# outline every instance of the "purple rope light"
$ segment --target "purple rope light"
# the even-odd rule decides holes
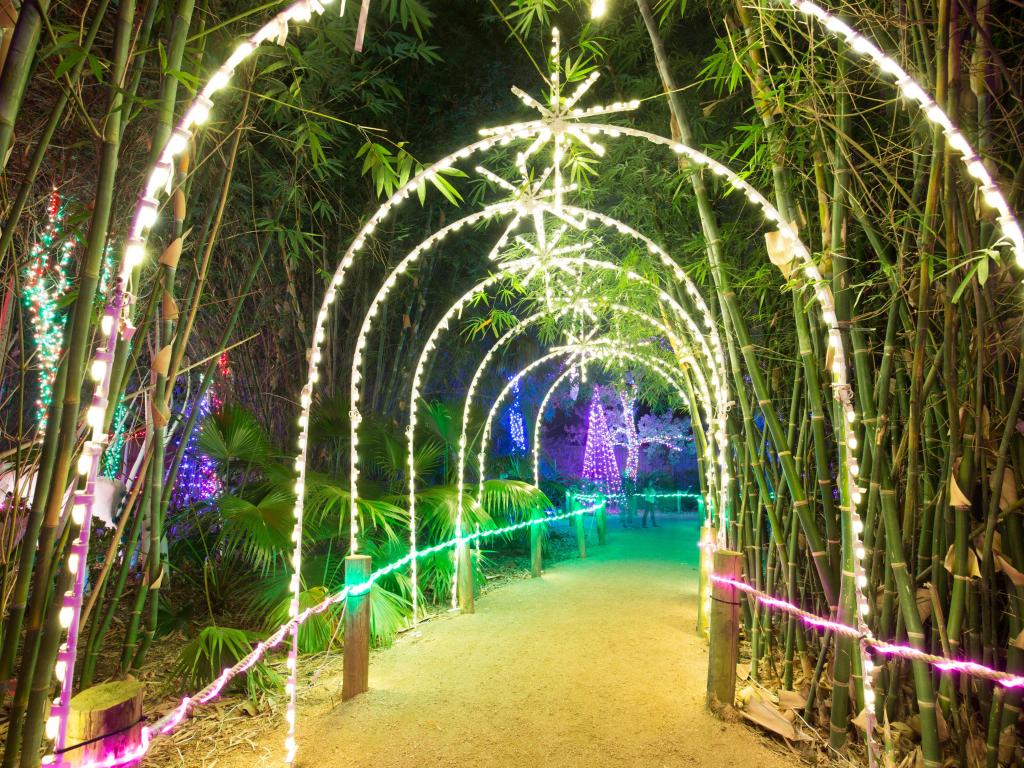
[[[879,640],[868,634],[863,634],[856,628],[812,614],[790,603],[767,594],[744,582],[712,574],[710,579],[716,583],[727,585],[752,596],[762,604],[800,618],[809,625],[819,629],[830,630],[837,634],[860,639],[869,647],[882,654],[927,663],[944,672],[960,672],[994,682],[1006,688],[1024,688],[1024,677],[992,668],[970,660],[949,659],[924,652],[907,645],[890,643]]]

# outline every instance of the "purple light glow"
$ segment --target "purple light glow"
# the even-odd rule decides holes
[[[589,408],[587,437],[581,476],[595,485],[600,492],[607,496],[621,495],[621,474],[614,455],[605,413],[600,401],[600,390],[596,386]]]

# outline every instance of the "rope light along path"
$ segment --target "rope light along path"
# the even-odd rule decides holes
[[[183,697],[173,709],[150,725],[143,726],[139,744],[121,754],[110,754],[99,760],[77,764],[77,768],[111,768],[137,762],[147,753],[155,740],[170,733],[194,712],[197,707],[205,705],[217,698],[231,680],[249,670],[269,652],[281,644],[289,635],[294,634],[305,621],[344,601],[350,595],[365,594],[381,578],[417,560],[456,546],[457,540],[453,538],[407,555],[372,572],[364,582],[343,587],[340,591],[305,609],[281,625],[269,636],[254,647],[251,652],[220,674],[214,681],[193,695]],[[483,530],[467,535],[464,540],[470,543],[487,538],[506,535],[531,526],[544,525],[597,511],[605,504],[599,501],[581,509],[557,514],[551,509],[546,516],[519,522],[498,528]]]
[[[415,526],[415,475],[412,462],[415,452],[415,429],[417,422],[417,407],[425,366],[440,334],[447,329],[452,318],[460,312],[466,303],[499,280],[519,271],[533,269],[537,263],[536,257],[506,263],[503,268],[469,290],[454,303],[436,325],[425,343],[414,372],[410,397],[410,422],[407,433],[409,468],[409,488],[410,528]],[[548,314],[543,312],[521,321],[508,332],[486,354],[469,385],[463,416],[463,437],[460,441],[460,460],[456,488],[464,487],[465,431],[468,421],[468,408],[483,371],[497,349],[532,324]],[[590,268],[619,272],[619,265],[582,257],[560,257],[550,262],[563,268],[580,265]],[[703,371],[693,360],[693,366],[697,371],[707,412],[708,424],[712,423],[712,403],[721,403],[721,395],[716,389],[716,399],[712,400]],[[681,305],[661,290],[658,297],[670,306],[675,314],[695,328],[695,324]],[[456,530],[461,530],[464,505],[461,493],[457,493]],[[627,279],[646,285],[657,292],[657,287],[644,277],[632,272],[626,272]],[[641,313],[674,339],[676,350],[683,346],[671,329]],[[710,364],[714,363],[703,337],[698,334],[697,338]],[[724,443],[719,446],[722,465],[726,462],[725,453],[727,449]],[[410,531],[410,548],[415,549],[415,531]],[[715,381],[725,380],[724,370],[720,375],[712,374]],[[712,468],[709,482],[714,486],[715,475]],[[563,308],[554,313],[559,316],[569,311]],[[708,463],[713,465],[713,453],[708,453]],[[456,599],[453,591],[453,608]]]
[[[160,193],[167,194],[172,175],[173,158],[184,151],[194,132],[209,116],[215,94],[228,85],[235,70],[262,42],[273,40],[284,45],[291,22],[305,22],[323,11],[333,0],[296,0],[251,36],[243,40],[206,83],[163,147],[136,205],[126,247],[120,257],[114,288],[100,323],[100,344],[92,358],[91,373],[96,384],[87,419],[93,433],[83,446],[77,470],[84,479],[84,488],[76,494],[72,512],[74,525],[80,528],[91,523],[95,484],[106,435],[101,431],[110,387],[110,366],[118,337],[126,341],[133,331],[128,313],[135,300],[129,289],[132,272],[145,258],[146,239],[158,216]],[[897,90],[916,105],[929,121],[941,127],[951,147],[958,152],[971,180],[980,189],[984,202],[998,213],[997,226],[1014,251],[1019,266],[1024,267],[1024,239],[1019,222],[979,154],[927,91],[896,62],[864,36],[810,0],[788,0],[788,5],[821,23],[827,31],[848,43],[854,53],[866,58],[882,76],[895,78]],[[371,217],[346,253],[334,275],[318,317],[306,384],[302,391],[295,528],[301,533],[301,522],[310,395],[317,373],[327,311],[358,248],[392,208],[456,161],[515,138],[527,138],[539,131],[540,121],[527,131],[508,126],[499,138],[489,137],[457,151],[415,176]],[[83,592],[76,571],[73,591],[63,597],[59,620],[69,633],[58,654],[55,671],[62,674],[60,696],[53,708],[47,731],[58,751],[64,746],[77,643],[78,624]],[[69,570],[84,563],[89,543],[82,538],[74,538],[68,560]],[[808,276],[819,285],[815,293],[832,294],[813,273]],[[851,424],[857,419],[851,402],[843,408]],[[594,0],[596,12],[603,12],[607,0]],[[294,554],[293,563],[297,573],[301,554]],[[595,110],[574,110],[581,115],[599,113]],[[48,764],[56,761],[54,753],[43,757]],[[289,706],[289,717],[294,721],[294,702]],[[862,493],[859,489],[853,495],[854,505]],[[296,598],[290,611],[295,615],[298,609]],[[858,595],[859,605],[867,606],[862,594]],[[589,88],[593,77],[580,88]],[[293,637],[293,652],[298,641]]]
[[[823,618],[804,610],[793,604],[764,592],[743,581],[712,574],[710,578],[714,582],[730,586],[752,597],[766,606],[784,612],[800,619],[810,626],[855,639],[883,654],[926,663],[942,671],[960,672],[994,682],[1006,688],[1024,688],[1024,676],[995,669],[973,661],[948,658],[927,653],[907,645],[891,643],[879,640],[868,631],[832,620]],[[872,666],[865,668],[866,675],[871,672]]]

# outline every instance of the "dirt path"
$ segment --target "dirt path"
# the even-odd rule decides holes
[[[523,766],[534,768],[581,766],[670,766],[792,768],[794,762],[769,749],[754,730],[717,721],[703,711],[706,649],[695,635],[697,566],[696,523],[665,520],[659,529],[625,530],[612,523],[607,547],[592,546],[588,560],[560,562],[540,579],[524,580],[487,593],[477,603],[477,614],[427,622],[417,637],[406,637],[371,659],[371,692],[341,706],[324,696],[300,703],[299,765],[308,768],[331,766],[373,766],[377,768]],[[218,768],[242,768],[280,764],[282,734],[277,729],[256,745],[256,755],[249,748],[218,756]],[[316,688],[335,687],[340,691],[340,681],[323,679]]]

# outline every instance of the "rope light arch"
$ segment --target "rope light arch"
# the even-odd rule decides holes
[[[453,304],[434,328],[424,345],[413,376],[410,398],[410,422],[407,433],[407,455],[410,463],[409,472],[410,548],[415,551],[415,512],[415,477],[412,464],[415,451],[416,406],[418,402],[422,377],[427,359],[436,345],[438,336],[448,327],[451,320],[470,299],[489,286],[517,271],[528,269],[535,263],[532,258],[505,263],[505,268],[470,289]],[[459,461],[456,488],[462,488],[465,480],[465,438],[470,404],[484,370],[496,351],[530,325],[552,313],[540,312],[516,324],[489,349],[470,382],[463,414],[463,431],[459,446]],[[660,290],[644,277],[632,272],[626,272],[628,279],[644,284],[660,294],[659,298],[669,305],[675,315],[681,319],[690,319],[685,309],[673,297]],[[693,360],[693,366],[697,369],[709,425],[713,425],[717,414],[712,411],[712,404],[721,402],[720,393],[713,400],[703,369]],[[584,265],[588,268],[619,272],[620,266],[594,259],[559,257],[559,262]],[[461,492],[457,495],[456,534],[461,536],[461,525],[464,506]],[[719,444],[719,464],[725,468],[727,446],[723,442]],[[709,362],[710,370],[714,376],[714,360],[704,343],[703,350]],[[675,341],[674,347],[677,351],[683,346],[674,332],[665,328]],[[714,487],[719,474],[712,469],[708,487]],[[709,466],[713,465],[713,453],[706,456]],[[723,371],[715,379],[720,380],[725,378]],[[565,314],[568,310],[562,309],[555,315]],[[412,576],[414,587],[416,576],[414,572]],[[356,495],[355,486],[351,494]],[[723,470],[721,477],[726,477]]]
[[[485,475],[486,448],[495,414],[515,385],[535,369],[552,360],[578,353],[578,348],[570,345],[556,348],[521,368],[505,385],[494,401],[488,413],[481,442],[481,449],[478,455],[478,464],[479,470],[478,489],[482,489]],[[617,360],[631,362],[653,370],[657,370],[688,404],[689,398],[682,386],[676,380],[671,370],[654,358],[647,357],[634,352],[613,346],[613,342],[603,339],[595,343],[588,343],[588,359]]]
[[[238,45],[225,62],[213,73],[168,138],[137,202],[126,246],[119,258],[114,289],[100,321],[100,344],[92,356],[91,375],[95,385],[86,421],[92,431],[81,452],[76,470],[85,486],[74,494],[71,522],[80,530],[91,523],[96,479],[105,440],[103,423],[111,381],[111,367],[118,338],[127,340],[134,331],[129,312],[136,299],[131,292],[132,271],[144,261],[146,240],[159,215],[159,196],[168,192],[173,179],[173,158],[185,150],[196,129],[209,117],[215,94],[227,86],[237,67],[264,42],[285,43],[291,22],[308,22],[334,0],[296,0]],[[1019,222],[997,182],[986,169],[982,157],[925,88],[873,42],[811,0],[786,0],[785,5],[820,23],[828,33],[844,41],[854,53],[865,59],[884,78],[894,78],[896,90],[921,111],[928,121],[940,127],[986,204],[997,212],[997,228],[1014,251],[1018,266],[1024,268],[1024,239]],[[318,374],[319,348],[323,341],[326,310],[365,239],[396,203],[409,197],[414,189],[462,158],[516,138],[529,138],[529,131],[507,130],[498,141],[491,136],[461,149],[422,172],[385,203],[363,227],[333,276],[317,321],[306,386],[302,389],[299,448],[295,531],[301,532],[306,447],[312,384]],[[79,619],[84,588],[84,563],[88,548],[88,534],[75,532],[67,562],[73,577],[72,590],[63,596],[59,619],[68,636],[58,652],[55,670],[61,689],[47,725],[47,734],[53,739],[54,751],[42,758],[47,765],[55,762],[66,741],[67,715],[74,674]],[[296,630],[289,659],[289,733],[286,743],[289,763],[295,759],[294,710]],[[858,542],[864,526],[855,508],[862,493],[856,484],[857,466],[851,455],[851,511]],[[843,413],[850,425],[857,420],[847,382],[838,382]],[[815,293],[825,312],[829,311],[821,294],[831,297],[830,288],[823,286],[817,268],[807,268],[808,277],[817,284]],[[842,353],[842,339],[829,323],[829,338],[837,353]],[[858,582],[863,574],[862,547],[856,560]],[[297,574],[301,556],[297,545],[292,566]],[[875,696],[866,686],[865,695],[868,711]],[[867,609],[866,597],[858,593],[859,610]],[[297,601],[293,601],[291,616],[297,616]],[[594,0],[600,11],[606,0]],[[848,441],[855,439],[847,427]],[[294,544],[302,538],[293,533]]]

